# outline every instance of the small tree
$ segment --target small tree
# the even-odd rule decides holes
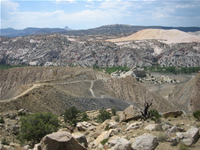
[[[5,122],[3,118],[4,117],[0,117],[0,123],[4,124]]]
[[[115,116],[117,111],[117,109],[118,108],[114,107],[110,110],[112,111],[112,115]]]
[[[151,117],[150,115],[149,108],[152,104],[152,101],[151,103],[145,102],[143,111],[141,111],[142,117],[142,119],[146,120],[147,119]]]
[[[43,113],[39,112],[41,113],[37,113],[27,116],[25,116],[20,119],[21,123],[21,126],[20,131],[18,137],[21,141],[25,141],[24,140],[28,141],[32,141],[33,143],[33,144],[40,141],[45,135],[49,134],[58,130],[59,124],[58,117],[54,115],[51,113]]]
[[[78,117],[79,113],[82,113],[74,106],[66,110],[64,114],[64,118],[65,122],[67,122],[71,124],[72,126],[76,126],[76,125],[78,121]]]
[[[66,110],[64,114],[64,118],[65,122],[66,122],[75,127],[78,122],[84,121],[88,121],[89,119],[88,115],[84,112],[82,112],[79,110],[74,106]]]
[[[111,114],[104,109],[102,109],[99,111],[99,115],[97,117],[97,121],[101,123],[105,121],[106,119],[110,119],[111,118]]]
[[[89,118],[86,112],[83,112],[81,115],[81,121],[88,121],[89,119]]]
[[[198,111],[193,112],[193,116],[199,121],[200,121],[200,110],[196,110]]]
[[[149,111],[151,119],[157,123],[160,121],[161,114],[160,116],[159,112],[155,109],[153,109]]]

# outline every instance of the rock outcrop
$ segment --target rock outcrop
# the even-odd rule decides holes
[[[114,136],[110,138],[105,147],[107,147],[111,149],[112,150],[131,150],[131,143],[127,140],[126,139],[115,136]]]
[[[136,108],[132,105],[127,108],[121,113],[120,112],[119,118],[120,116],[120,122],[123,122],[131,120],[137,120],[141,118],[141,112]]]
[[[135,150],[153,150],[157,147],[158,143],[157,139],[154,135],[146,133],[140,136],[135,139],[132,145],[132,149]]]
[[[61,132],[57,132],[47,135],[44,137],[43,138],[40,143],[35,150],[64,150],[68,149],[79,150],[86,150],[86,148],[82,146],[82,145],[78,143],[78,141],[74,139],[72,135],[68,132],[63,131]]]

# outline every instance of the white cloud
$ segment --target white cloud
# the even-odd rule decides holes
[[[72,28],[85,28],[97,26],[101,25],[110,24],[121,18],[122,16],[123,15],[118,12],[112,12],[115,10],[103,11],[98,9],[92,10],[89,9],[74,13],[67,13],[62,10],[59,10],[51,12],[22,12],[18,11],[10,13],[10,18],[9,20],[5,20],[1,23],[3,28],[12,25],[11,27],[19,29],[29,27],[63,27],[67,25]]]
[[[18,3],[7,0],[5,1],[6,0],[2,0],[1,3],[1,18],[5,19],[9,17],[9,13],[15,11],[17,11],[19,6],[20,6]]]
[[[69,4],[76,3],[76,0],[49,0],[57,4],[68,4],[71,3]]]

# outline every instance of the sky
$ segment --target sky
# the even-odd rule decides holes
[[[72,29],[86,29],[98,27],[103,25],[118,24],[138,25],[147,26],[153,25],[168,26],[172,26],[176,27],[181,26],[185,27],[192,26],[196,26],[200,27],[200,0],[94,0],[36,0],[0,0],[1,4],[1,12],[0,10],[1,21],[0,28],[8,28],[23,29],[28,27],[53,28],[63,28],[67,26]]]

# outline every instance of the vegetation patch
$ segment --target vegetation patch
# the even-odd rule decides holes
[[[65,122],[70,124],[70,125],[75,127],[76,126],[78,122],[86,121],[90,120],[89,119],[88,115],[84,112],[83,113],[74,106],[70,108],[65,111],[64,116],[64,120]]]
[[[49,134],[58,130],[59,124],[58,117],[54,115],[51,113],[43,113],[39,112],[41,113],[37,113],[27,116],[25,116],[20,119],[21,125],[20,131],[18,137],[19,140],[24,141],[30,141],[34,143],[38,143],[45,135]]]
[[[155,72],[166,73],[180,74],[184,73],[188,74],[193,73],[198,73],[199,70],[200,72],[200,67],[177,67],[173,66],[163,67],[156,65],[149,67],[143,67],[145,71]]]
[[[109,138],[107,138],[101,141],[102,146],[103,145],[104,145],[108,142]]]
[[[27,65],[0,65],[0,70],[4,69],[8,69],[18,67],[27,67]]]
[[[97,122],[101,123],[108,119],[111,119],[111,114],[104,109],[102,109],[99,111],[99,115],[97,117]]]
[[[126,66],[120,66],[106,67],[100,67],[96,65],[93,65],[93,69],[100,71],[101,71],[105,70],[105,74],[106,73],[110,74],[116,71],[126,71],[126,72],[130,70],[131,69]]]
[[[200,121],[200,110],[196,110],[198,111],[193,112],[193,116],[199,121]]]

